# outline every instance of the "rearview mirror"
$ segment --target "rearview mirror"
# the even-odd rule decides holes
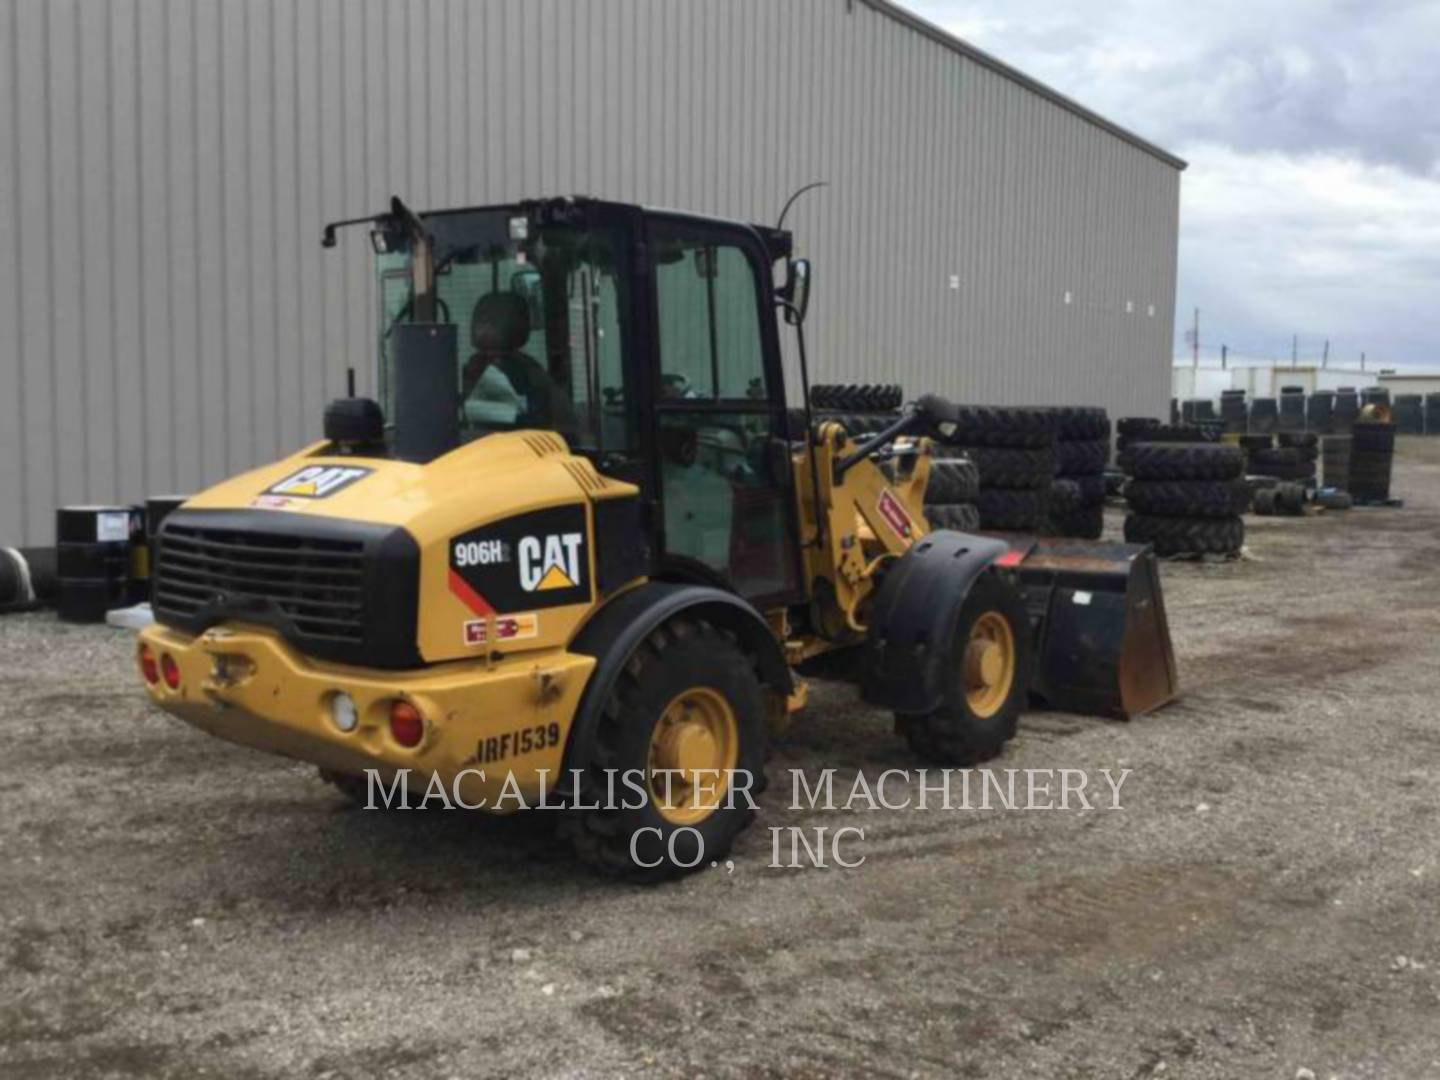
[[[792,325],[797,325],[804,320],[808,307],[811,278],[811,267],[808,259],[798,259],[787,262],[787,279],[779,294],[788,306],[784,309],[786,321]]]

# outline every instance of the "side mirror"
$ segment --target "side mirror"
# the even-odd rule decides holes
[[[804,320],[808,307],[811,279],[811,266],[808,259],[789,260],[787,267],[787,279],[779,294],[789,305],[785,310],[786,321],[792,325],[797,325]]]

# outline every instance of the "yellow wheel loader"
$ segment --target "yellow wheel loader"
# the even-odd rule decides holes
[[[141,633],[137,660],[148,691],[162,708],[219,737],[309,762],[351,797],[388,806],[400,785],[499,813],[543,804],[585,861],[639,880],[672,877],[722,858],[752,817],[770,740],[806,700],[797,669],[844,649],[865,701],[889,710],[914,750],[941,765],[971,765],[1000,753],[1031,693],[1060,706],[1133,716],[1173,695],[1173,665],[1153,563],[1142,548],[1068,550],[1036,541],[927,531],[923,509],[932,441],[954,428],[954,405],[924,397],[858,444],[840,423],[815,423],[807,405],[787,411],[780,333],[793,326],[808,400],[803,330],[811,270],[780,229],[577,197],[418,214],[394,199],[388,213],[326,227],[327,247],[341,226],[369,225],[378,288],[378,400],[342,398],[326,409],[324,440],[197,495],[167,517],[158,538],[152,591],[156,624]]]

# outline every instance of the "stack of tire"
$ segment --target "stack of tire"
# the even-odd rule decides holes
[[[1360,396],[1360,404],[1362,409],[1368,404],[1391,406],[1391,400],[1388,388],[1379,386],[1373,386],[1362,389]]]
[[[976,502],[980,488],[979,471],[974,462],[964,457],[937,457],[931,459],[929,478],[925,493],[925,515],[931,529],[945,529],[963,532],[976,532],[980,527],[980,516]]]
[[[1425,395],[1424,416],[1425,432],[1429,435],[1440,435],[1440,392],[1430,392]]]
[[[1246,395],[1244,389],[1228,389],[1221,392],[1220,415],[1226,433],[1244,433],[1248,430],[1249,412],[1246,401]]]
[[[1179,443],[1143,442],[1127,448],[1127,470],[1132,477],[1124,491],[1130,510],[1125,521],[1125,541],[1151,544],[1159,556],[1237,555],[1244,543],[1243,513],[1249,503],[1250,490],[1243,477],[1244,455],[1238,446],[1201,442]]]
[[[816,421],[834,420],[840,422],[854,439],[883,430],[898,418],[898,412],[903,400],[902,386],[894,384],[815,384],[810,391],[810,404]]]
[[[1110,455],[1111,426],[1106,410],[1096,407],[1059,407],[1054,410],[1056,417],[1055,476],[1050,485],[1047,520],[1042,530],[1046,535],[1098,539],[1104,528],[1104,505],[1106,494],[1104,474]]]
[[[954,416],[956,429],[946,441],[946,455],[962,454],[975,463],[979,473],[979,490],[976,500],[982,530],[1039,532],[1047,520],[1051,482],[1054,477],[1056,441],[1061,413],[1051,409],[1031,407],[956,406]]]
[[[1325,487],[1345,491],[1350,491],[1350,464],[1353,435],[1333,435],[1324,437],[1321,444],[1322,480]]]
[[[1279,407],[1278,430],[1282,432],[1293,432],[1304,431],[1306,421],[1304,388],[1297,386],[1286,386],[1281,389]]]
[[[1319,456],[1319,437],[1313,433],[1301,432],[1282,432],[1277,435],[1278,446],[1271,449],[1255,449],[1248,454],[1247,468],[1251,474],[1272,477],[1284,481],[1311,487],[1315,486],[1316,463]]]
[[[1278,425],[1278,403],[1274,397],[1254,398],[1251,406],[1249,422],[1249,432],[1259,434],[1269,434],[1274,432]]]
[[[1353,426],[1350,460],[1350,483],[1349,490],[1357,503],[1383,503],[1390,499],[1390,492],[1395,434],[1395,428],[1393,424],[1358,420]]]
[[[1219,441],[1219,432],[1211,426],[1192,424],[1163,424],[1148,418],[1126,418],[1119,421],[1117,428],[1119,435],[1117,439],[1117,465],[1129,475],[1130,451],[1137,445],[1143,443],[1214,443]]]
[[[1181,419],[1183,423],[1189,424],[1201,421],[1217,419],[1214,407],[1214,402],[1210,399],[1195,398],[1186,400],[1182,405],[1181,412]]]
[[[1238,444],[1246,458],[1245,474],[1257,474],[1257,470],[1252,466],[1251,458],[1254,454],[1261,453],[1271,450],[1274,446],[1274,436],[1269,434],[1258,434],[1252,433],[1239,437]]]
[[[1354,387],[1340,387],[1335,394],[1330,430],[1335,434],[1350,434],[1353,424],[1358,417],[1360,407],[1358,394]]]
[[[1306,407],[1306,430],[1322,434],[1330,433],[1333,428],[1333,419],[1335,396],[1334,391],[1318,390],[1309,397]]]
[[[1395,396],[1393,408],[1394,422],[1398,434],[1418,435],[1424,433],[1424,418],[1423,397],[1418,394],[1400,394]]]

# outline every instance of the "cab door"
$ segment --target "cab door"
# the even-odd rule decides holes
[[[688,218],[655,215],[648,226],[652,273],[655,345],[653,445],[657,462],[656,489],[661,506],[661,564],[705,580],[717,579],[759,607],[800,600],[800,564],[785,419],[784,394],[769,267],[759,240],[751,231]]]

